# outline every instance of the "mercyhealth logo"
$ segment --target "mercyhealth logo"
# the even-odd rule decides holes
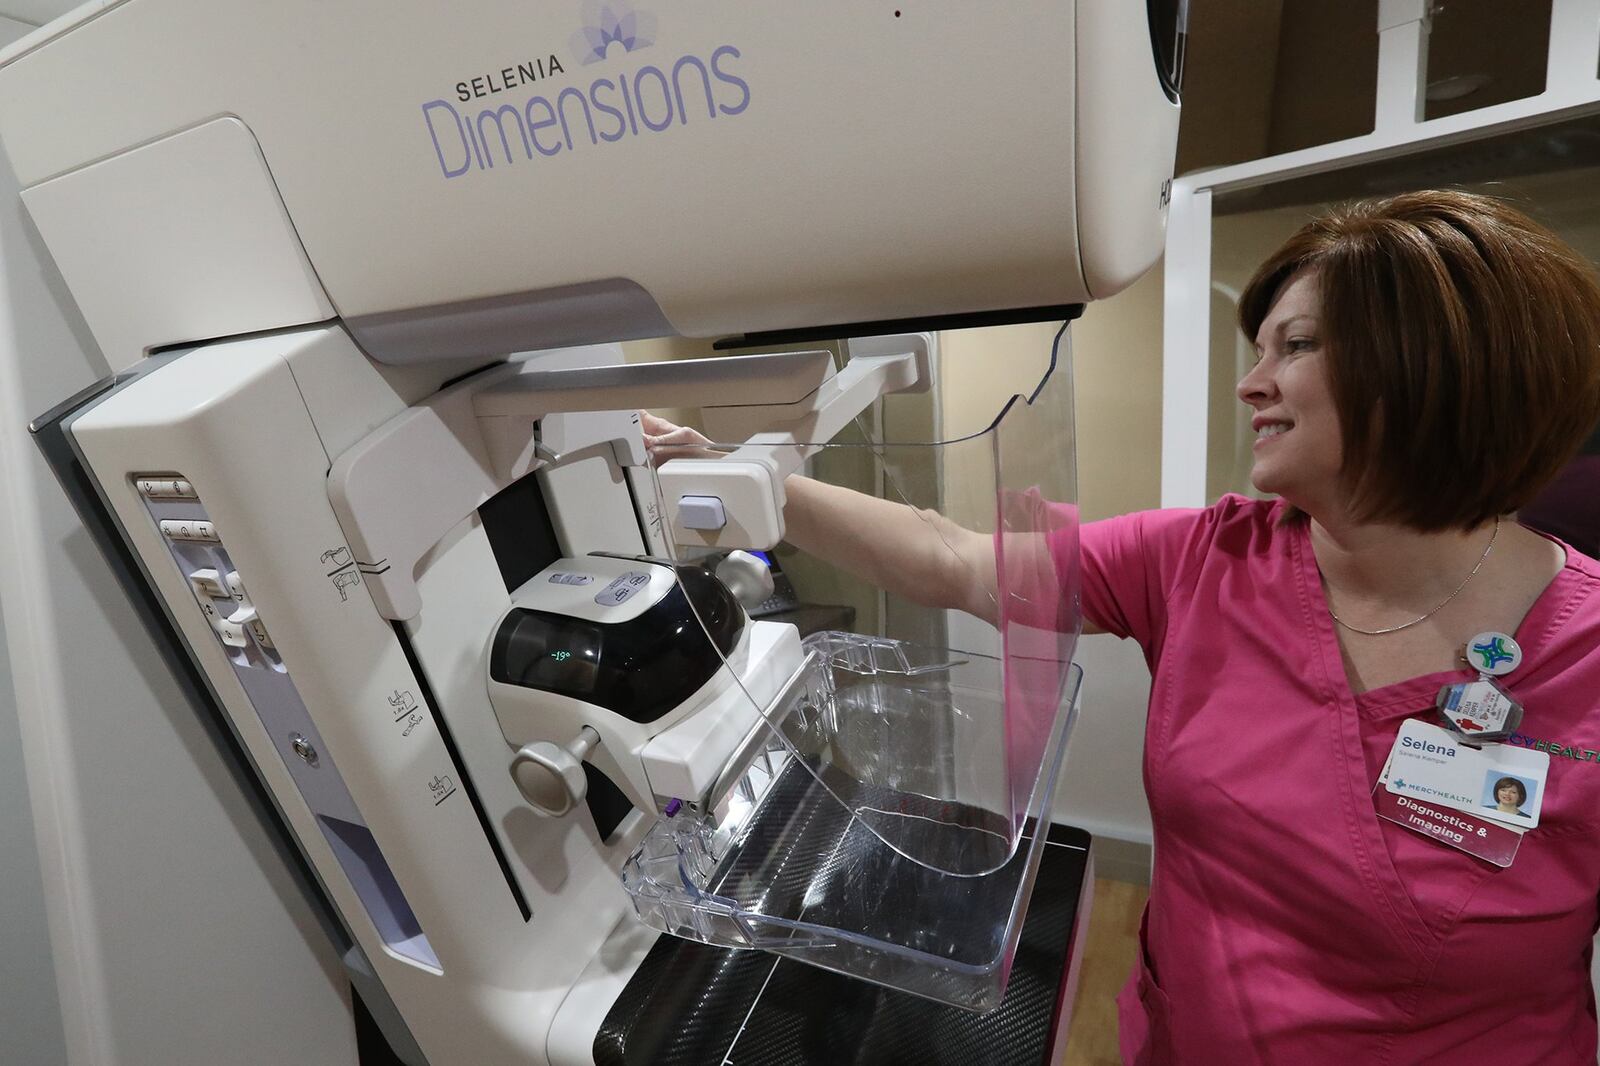
[[[1402,789],[1418,794],[1436,796],[1462,803],[1471,803],[1470,798],[1412,782],[1407,782],[1402,779],[1395,780],[1394,785],[1395,789]]]
[[[462,85],[457,85],[457,104],[440,98],[421,104],[423,120],[442,176],[447,180],[499,167],[510,168],[592,147],[745,113],[751,102],[751,85],[734,71],[742,55],[738,47],[723,43],[704,58],[694,53],[596,77],[590,84],[543,89],[552,74],[566,74],[554,56],[541,71],[540,91],[524,99],[486,106],[474,113]],[[582,65],[596,64],[620,54],[627,56],[656,44],[656,16],[633,10],[626,0],[587,0],[583,7],[583,23],[570,42]],[[505,71],[498,89],[489,78],[489,92],[505,92],[520,67]]]
[[[1515,661],[1515,656],[1508,651],[1503,637],[1497,636],[1486,642],[1473,645],[1472,650],[1482,661],[1482,670],[1492,670],[1501,663],[1510,663]]]
[[[642,49],[654,43],[657,24],[655,15],[633,10],[625,0],[589,0],[583,7],[584,26],[571,37],[570,44],[581,64],[588,65],[606,60],[610,44],[621,44],[623,51],[629,53]]]

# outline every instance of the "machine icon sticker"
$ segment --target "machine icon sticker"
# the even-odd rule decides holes
[[[449,775],[437,775],[429,783],[429,791],[433,798],[435,807],[455,793],[456,787]]]
[[[612,44],[620,44],[623,52],[630,53],[648,47],[655,42],[657,20],[654,14],[634,10],[626,0],[589,0],[583,6],[583,27],[571,36],[569,44],[581,63],[586,65],[604,61]]]
[[[424,717],[418,706],[415,695],[409,690],[396,690],[387,698],[396,724],[404,723],[401,736],[408,737],[424,721]]]
[[[350,589],[361,584],[361,574],[378,575],[390,569],[386,559],[373,563],[366,563],[355,560],[349,548],[341,546],[324,551],[319,558],[327,571],[327,577],[339,593],[341,602],[349,602]]]
[[[394,711],[396,721],[400,720],[416,709],[417,703],[414,694],[409,690],[396,690],[387,699]]]

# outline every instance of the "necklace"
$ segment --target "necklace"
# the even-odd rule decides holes
[[[1500,517],[1496,516],[1495,527],[1490,540],[1479,559],[1470,572],[1452,592],[1434,607],[1415,619],[1393,627],[1374,629],[1363,629],[1352,625],[1342,620],[1332,608],[1331,603],[1327,605],[1328,612],[1335,623],[1349,631],[1364,635],[1374,636],[1390,634],[1410,628],[1430,618],[1454,599],[1476,575],[1490,554],[1497,539],[1500,526]]]

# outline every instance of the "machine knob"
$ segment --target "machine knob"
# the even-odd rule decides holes
[[[510,770],[517,787],[531,806],[540,813],[559,817],[570,812],[586,795],[587,781],[582,765],[584,759],[600,740],[598,732],[590,726],[584,726],[575,740],[563,747],[548,741],[535,741],[524,745],[512,759]]]
[[[774,594],[774,582],[769,567],[759,558],[745,551],[733,551],[716,566],[715,575],[747,610],[754,608]]]

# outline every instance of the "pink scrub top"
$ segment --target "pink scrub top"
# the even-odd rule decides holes
[[[1512,865],[1504,869],[1377,817],[1371,792],[1403,719],[1427,718],[1440,685],[1476,676],[1466,669],[1417,677],[1356,696],[1348,683],[1305,523],[1278,524],[1281,505],[1229,496],[1207,510],[1145,511],[1081,528],[1083,612],[1106,631],[1139,641],[1153,674],[1143,770],[1154,825],[1155,867],[1139,962],[1119,1000],[1123,1057],[1127,1063],[1525,1063],[1594,1065],[1598,1032],[1589,970],[1600,886],[1600,603],[1600,564],[1574,551],[1515,633],[1526,658],[1506,682],[1527,711],[1516,744],[1551,751],[1542,824],[1525,835]]]

